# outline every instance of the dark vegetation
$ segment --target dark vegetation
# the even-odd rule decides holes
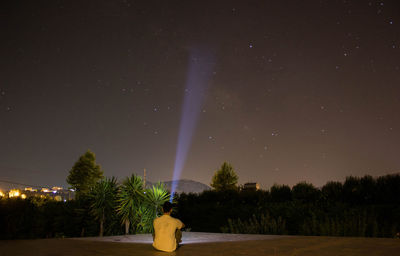
[[[177,207],[175,211],[175,216],[181,219],[191,231],[274,234],[307,235],[352,236],[381,237],[394,237],[400,230],[400,175],[389,175],[376,178],[369,176],[360,178],[348,177],[344,183],[336,182],[329,182],[319,190],[309,183],[300,183],[291,188],[284,185],[275,185],[268,191],[235,190],[219,191],[206,191],[200,194],[181,194],[176,197]],[[99,222],[90,212],[90,197],[64,202],[57,202],[53,200],[32,197],[25,199],[4,198],[0,200],[0,239],[7,239],[60,237],[97,236],[100,231]],[[104,225],[104,235],[121,235],[125,233],[125,229],[118,214],[113,210],[105,212]],[[131,224],[130,233],[140,232],[139,228]],[[141,221],[131,222],[140,226]]]
[[[311,184],[303,182],[296,185],[292,188],[284,185],[275,185],[268,191],[241,191],[237,190],[219,191],[206,191],[201,194],[182,194],[177,197],[178,206],[177,215],[192,231],[271,234],[345,236],[388,237],[394,237],[400,230],[400,175],[388,175],[377,178],[366,176],[361,178],[353,177],[348,177],[344,183],[336,182],[329,182],[320,189],[315,187]]]
[[[344,183],[336,182],[329,182],[321,188],[316,188],[311,184],[303,182],[291,187],[284,185],[274,185],[269,191],[245,189],[236,187],[238,178],[230,164],[224,163],[212,179],[213,190],[197,194],[180,194],[175,196],[174,201],[178,204],[173,214],[182,220],[190,231],[268,234],[348,236],[383,237],[397,237],[400,230],[400,175],[390,175],[374,178],[370,176],[359,177],[348,177]],[[169,194],[161,182],[146,189],[140,176],[134,175],[125,179],[119,184],[115,178],[104,178],[100,166],[95,163],[95,155],[89,150],[75,163],[67,179],[70,184],[77,192],[75,200],[58,202],[49,198],[31,197],[26,199],[16,198],[0,198],[0,239],[41,238],[116,235],[153,232],[152,223],[155,217],[160,216],[162,204],[169,199]]]
[[[88,150],[73,166],[67,179],[68,183],[75,189],[75,200],[63,202],[58,202],[51,199],[33,196],[26,199],[18,198],[0,198],[0,239],[40,238],[115,235],[121,234],[144,233],[153,232],[153,219],[161,214],[163,203],[169,200],[170,194],[160,182],[151,186],[145,187],[141,177],[133,174],[125,179],[119,185],[115,178],[104,178],[102,169],[95,161],[95,154]]]

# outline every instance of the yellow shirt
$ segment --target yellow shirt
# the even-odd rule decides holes
[[[153,223],[155,235],[153,246],[155,249],[168,252],[171,252],[175,250],[177,245],[175,234],[176,230],[182,228],[183,224],[180,220],[172,217],[168,215],[163,215],[163,216],[156,218]]]

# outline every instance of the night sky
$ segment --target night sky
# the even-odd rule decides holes
[[[400,3],[396,1],[336,1],[332,0],[282,1],[135,1],[131,0],[115,1],[102,0],[84,1],[11,1],[2,1],[0,9],[0,179],[36,185],[67,185],[65,180],[74,162],[88,149],[93,151],[106,176],[114,176],[121,179],[133,173],[142,174],[145,167],[150,181],[172,180],[184,98],[187,93],[191,66],[198,61],[206,68],[197,75],[202,85],[198,117],[181,177],[209,184],[214,171],[226,160],[231,163],[239,177],[239,183],[259,182],[264,189],[275,183],[293,185],[303,180],[321,186],[331,180],[343,181],[346,176],[381,175],[399,172],[400,168]]]

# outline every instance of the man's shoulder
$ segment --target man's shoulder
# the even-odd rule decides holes
[[[163,214],[162,216],[156,217],[154,220],[154,222],[162,220]]]
[[[162,215],[162,216],[155,218],[155,222],[156,220],[159,221],[167,221],[182,222],[177,218],[175,218],[169,215]]]
[[[182,222],[177,218],[171,217],[173,220],[174,221],[180,225]]]
[[[169,219],[168,217],[170,216],[167,215],[162,215],[160,216],[155,218],[154,221],[165,221]]]

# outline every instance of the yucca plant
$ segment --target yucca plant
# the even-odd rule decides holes
[[[145,190],[145,200],[144,202],[147,210],[146,211],[145,221],[146,225],[144,230],[147,232],[152,232],[153,230],[153,221],[158,215],[162,213],[162,206],[165,202],[169,200],[170,196],[170,194],[166,189],[163,183],[159,182],[158,182],[150,188]]]
[[[94,218],[98,221],[100,225],[99,236],[103,236],[104,230],[104,223],[106,219],[106,215],[110,214],[114,211],[116,203],[116,198],[118,190],[116,180],[113,176],[112,178],[107,178],[100,181],[96,183],[89,193],[90,205],[90,214],[94,216]]]
[[[139,222],[139,212],[140,208],[143,203],[144,199],[144,193],[143,182],[140,176],[133,174],[131,176],[125,179],[120,187],[118,197],[118,205],[116,209],[118,214],[121,218],[122,224],[126,225],[125,226],[125,234],[129,234],[129,230],[130,224],[136,228],[135,224]]]
[[[136,233],[148,233],[151,231],[150,226],[153,220],[149,211],[149,209],[143,201],[142,203],[138,208],[136,212],[136,216],[135,229]]]
[[[153,231],[153,221],[161,212],[164,202],[168,201],[170,195],[162,183],[157,183],[148,189],[144,189],[143,182],[140,176],[133,174],[129,178],[125,179],[119,189],[117,212],[121,218],[121,222],[125,225],[125,234],[129,234],[130,225],[133,228],[135,233],[148,233]]]

